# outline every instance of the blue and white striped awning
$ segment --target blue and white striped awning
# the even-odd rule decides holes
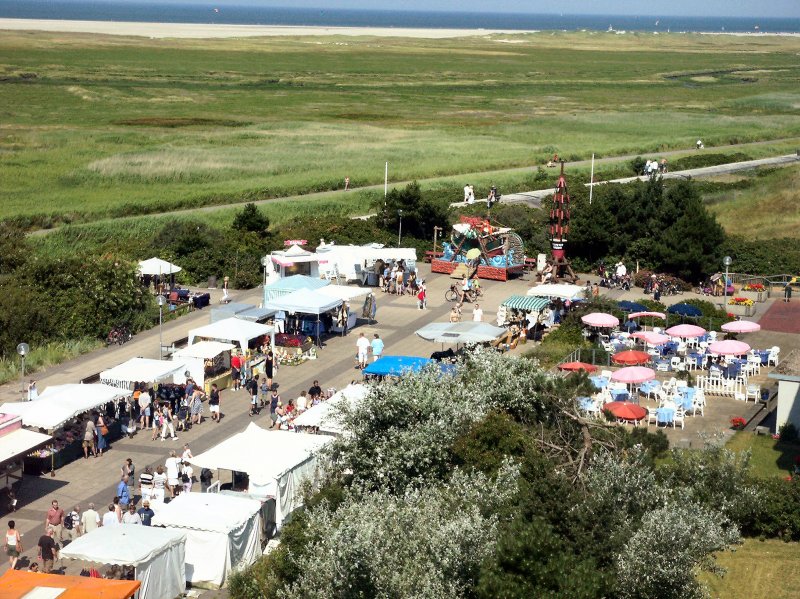
[[[508,308],[520,310],[528,312],[539,312],[544,308],[548,306],[550,302],[550,298],[528,296],[512,295],[501,303]]]

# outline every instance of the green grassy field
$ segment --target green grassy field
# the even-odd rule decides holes
[[[737,452],[747,450],[751,451],[750,469],[753,474],[762,477],[785,477],[790,473],[794,463],[795,456],[800,455],[800,445],[781,443],[768,436],[739,431],[726,443],[726,448]]]
[[[347,175],[354,186],[382,182],[384,161],[389,160],[392,181],[496,170],[540,163],[553,152],[572,159],[690,147],[699,136],[709,145],[800,136],[799,68],[793,39],[670,35],[543,34],[507,36],[444,40],[353,38],[295,38],[227,40],[154,40],[65,34],[4,32],[0,39],[0,82],[5,103],[0,124],[1,218],[18,217],[43,225],[338,189]]]

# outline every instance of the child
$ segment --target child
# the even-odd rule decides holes
[[[418,309],[422,310],[425,309],[427,304],[426,299],[426,288],[423,280],[420,280],[419,285],[419,290],[417,294],[418,304]]]

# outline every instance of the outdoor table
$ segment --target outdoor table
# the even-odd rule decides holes
[[[671,408],[663,407],[656,410],[656,416],[657,424],[671,424],[674,420],[675,409]]]
[[[669,369],[671,369],[669,360],[662,359],[655,362],[656,369],[658,369],[658,366],[662,365],[666,365],[669,371]]]
[[[730,365],[723,369],[722,373],[723,377],[730,379],[731,378],[735,378],[739,375],[740,371],[740,364],[736,363]]]
[[[687,357],[688,357],[693,360],[694,360],[698,368],[702,368],[703,366],[704,354],[702,354],[695,352],[691,352],[693,353],[689,353]]]
[[[670,353],[675,353],[678,347],[678,343],[673,341],[669,341],[662,346],[662,356]]]
[[[696,391],[695,388],[686,388],[679,391],[679,404],[686,410],[691,410],[693,406],[694,399]]]
[[[627,390],[619,389],[613,389],[615,390],[610,390],[610,394],[614,401],[624,402],[629,400],[629,394]]]
[[[590,380],[596,388],[601,390],[608,386],[609,382],[607,378],[600,376],[590,376]]]
[[[770,352],[769,350],[757,350],[757,352],[760,357],[762,366],[766,366],[768,365]]]
[[[579,397],[577,398],[580,409],[587,412],[595,412],[599,411],[592,398],[590,397]]]

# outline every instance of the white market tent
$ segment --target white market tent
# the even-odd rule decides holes
[[[61,550],[61,556],[100,564],[133,566],[135,570],[135,579],[141,582],[139,599],[168,599],[182,595],[185,589],[185,552],[186,532],[148,526],[123,525],[119,526],[101,527],[75,539]]]
[[[186,534],[185,562],[186,580],[196,586],[218,588],[224,585],[231,571],[243,569],[261,557],[260,520],[261,501],[254,499],[214,493],[183,493],[158,509],[152,521],[153,526],[164,526],[168,529],[178,530]]]
[[[264,302],[265,304],[275,299],[292,293],[301,289],[317,289],[329,285],[329,281],[314,277],[303,275],[292,275],[278,280],[265,286],[264,289]]]
[[[369,392],[369,387],[362,384],[351,384],[337,392],[330,398],[308,409],[297,417],[294,421],[295,426],[317,427],[320,433],[335,435],[340,435],[343,431],[341,422],[338,416],[337,406],[347,403],[352,406],[365,398]]]
[[[463,344],[478,343],[484,343],[493,341],[506,332],[505,328],[498,327],[488,323],[468,321],[455,323],[431,323],[417,330],[415,334],[423,339],[439,343]]]
[[[52,436],[20,428],[0,436],[0,464],[10,461],[27,454],[34,449],[52,441]],[[4,415],[0,413],[0,418]]]
[[[246,352],[250,340],[267,335],[271,337],[273,348],[275,330],[273,326],[235,318],[227,318],[189,331],[189,346],[193,345],[196,339],[200,338],[208,340],[225,341],[239,345],[242,350]]]
[[[172,377],[177,373],[182,373],[185,369],[185,364],[177,362],[143,358],[133,358],[109,370],[101,371],[100,376],[101,382],[115,387],[126,388],[135,382],[146,382],[150,383],[164,380]]]
[[[316,252],[320,265],[320,270],[325,270],[337,273],[345,277],[347,281],[358,280],[364,282],[366,278],[365,268],[370,268],[378,259],[388,263],[394,260],[404,260],[406,264],[411,270],[415,270],[416,254],[416,248],[385,248],[382,244],[344,245],[326,244],[318,247]]]
[[[198,343],[188,346],[173,353],[172,360],[179,363],[183,363],[196,383],[202,388],[205,383],[205,360],[211,360],[219,355],[232,350],[236,347],[234,344],[215,341],[200,341]],[[178,383],[185,383],[186,377],[181,373],[175,375],[175,381]],[[230,367],[230,362],[228,358],[226,366]]]
[[[555,298],[570,301],[586,299],[585,292],[585,288],[581,286],[569,284],[543,284],[528,289],[527,296]]]
[[[47,387],[37,400],[24,402],[7,403],[2,406],[2,412],[21,416],[23,424],[27,426],[52,430],[57,428],[78,415],[103,405],[120,397],[126,397],[131,395],[131,391],[104,384],[68,384]]]
[[[276,499],[276,510],[275,521],[279,529],[285,520],[295,509],[302,506],[301,485],[305,479],[316,480],[318,474],[316,454],[320,448],[332,440],[330,436],[310,435],[285,431],[268,431],[251,422],[246,429],[206,451],[191,458],[190,463],[200,468],[221,469],[243,472],[249,476],[248,494],[263,497],[271,497]]]
[[[363,297],[372,293],[372,289],[364,287],[360,287],[343,285],[331,285],[320,288],[316,292],[320,294],[339,299],[345,302],[349,302],[358,297]]]
[[[181,271],[182,268],[167,261],[155,257],[150,259],[141,261],[139,263],[138,270],[141,275],[149,275],[154,276],[171,275]]]
[[[301,289],[286,295],[272,300],[265,304],[265,308],[278,310],[282,310],[289,313],[299,313],[320,315],[336,308],[343,303],[342,299],[321,294],[318,290]]]

